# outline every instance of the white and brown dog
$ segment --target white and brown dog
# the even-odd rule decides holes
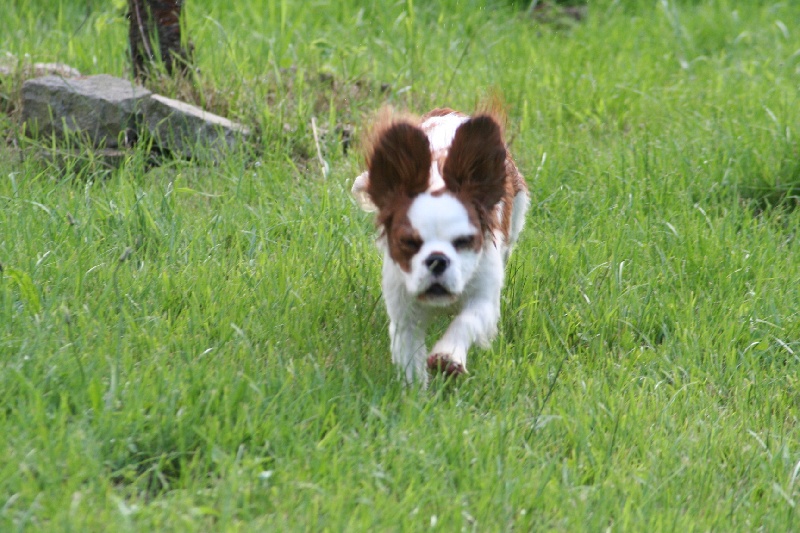
[[[378,245],[384,252],[382,289],[389,316],[392,359],[409,382],[428,383],[428,369],[455,376],[466,372],[467,352],[474,342],[486,348],[496,334],[500,313],[500,299],[506,260],[523,227],[529,200],[527,186],[507,150],[498,114],[494,112],[481,113],[471,117],[449,109],[437,109],[419,118],[395,118],[387,110],[372,129],[367,148],[367,171],[356,178],[352,191],[364,210],[377,212],[377,223],[381,230]],[[455,315],[446,332],[429,353],[425,345],[426,328],[433,317],[444,310]]]

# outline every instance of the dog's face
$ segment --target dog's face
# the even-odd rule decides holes
[[[465,205],[449,193],[433,194],[426,192],[415,197],[404,212],[396,212],[386,230],[386,238],[390,256],[400,271],[407,291],[423,303],[434,305],[443,305],[451,303],[460,295],[473,274],[481,256],[484,239],[475,209],[469,204]]]
[[[485,246],[497,221],[492,219],[493,208],[505,193],[505,166],[506,152],[499,125],[490,116],[479,116],[467,120],[459,126],[449,148],[432,154],[428,137],[420,128],[405,122],[393,123],[378,133],[372,151],[368,156],[369,185],[366,192],[378,209],[378,223],[382,228],[389,256],[409,293],[421,303],[433,306],[449,305],[457,300],[475,274]],[[444,187],[429,191],[431,183],[443,183]]]

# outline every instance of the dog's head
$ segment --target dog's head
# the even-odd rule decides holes
[[[421,302],[431,305],[448,305],[457,300],[475,273],[485,246],[498,222],[493,209],[506,192],[506,150],[499,124],[490,115],[480,115],[465,120],[459,125],[448,148],[432,153],[429,138],[423,130],[409,122],[392,122],[377,131],[367,158],[369,180],[365,191],[378,211],[377,221],[383,232],[389,256],[400,272],[408,292]]]

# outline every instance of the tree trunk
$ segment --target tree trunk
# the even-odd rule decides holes
[[[151,71],[157,64],[159,56],[168,74],[172,75],[177,66],[179,74],[185,74],[189,64],[189,54],[181,45],[181,37],[180,18],[183,0],[128,0],[130,25],[129,30],[129,36],[131,55],[135,76],[139,79],[146,79]],[[153,35],[157,38],[159,55],[157,57],[153,43]]]

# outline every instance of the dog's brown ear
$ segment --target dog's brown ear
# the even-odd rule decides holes
[[[392,203],[400,196],[411,198],[425,191],[428,187],[429,175],[432,161],[429,140],[422,130],[406,122],[399,122],[391,125],[377,135],[371,152],[367,158],[369,181],[366,191],[373,203],[382,210]]]
[[[479,115],[468,120],[458,128],[443,167],[443,176],[447,189],[471,202],[478,207],[487,212],[499,202],[505,191],[505,173],[506,150],[500,125],[490,115]]]

